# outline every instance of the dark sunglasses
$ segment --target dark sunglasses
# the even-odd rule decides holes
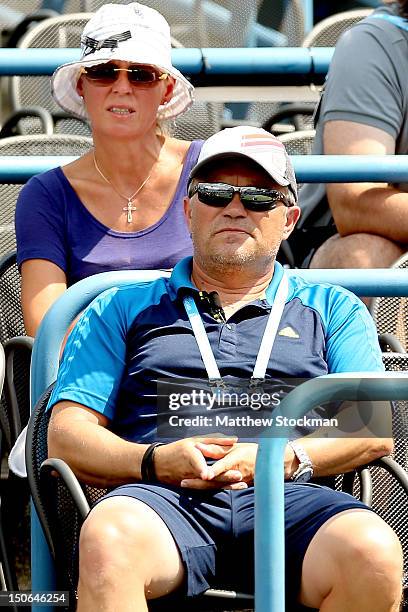
[[[152,86],[159,81],[164,80],[168,77],[168,73],[162,73],[153,67],[149,66],[136,65],[131,65],[127,68],[120,68],[114,64],[106,63],[87,67],[83,67],[81,73],[89,80],[97,85],[106,86],[110,85],[116,81],[119,77],[120,72],[127,72],[129,82],[133,85],[148,87]]]
[[[286,206],[290,206],[289,202],[284,194],[277,190],[257,187],[239,187],[222,183],[196,183],[189,188],[188,195],[191,199],[196,193],[199,201],[213,207],[226,207],[232,200],[235,194],[238,193],[242,204],[247,210],[259,212],[264,212],[272,210],[277,207],[280,201]]]

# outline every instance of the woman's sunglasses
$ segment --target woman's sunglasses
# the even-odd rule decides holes
[[[119,77],[119,72],[127,72],[129,82],[133,85],[147,87],[152,86],[158,82],[164,80],[168,77],[168,73],[162,73],[153,67],[149,66],[136,65],[131,65],[127,68],[121,68],[113,64],[107,63],[87,67],[83,67],[81,73],[90,81],[97,85],[106,86],[110,85],[116,81]]]
[[[232,200],[235,194],[238,193],[242,204],[247,210],[259,212],[264,212],[272,210],[277,207],[280,201],[286,206],[291,206],[286,197],[282,192],[273,189],[253,187],[239,187],[222,183],[196,183],[190,187],[188,194],[190,198],[197,194],[198,200],[203,203],[213,207],[226,207]]]

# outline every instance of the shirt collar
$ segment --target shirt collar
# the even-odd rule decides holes
[[[191,282],[192,264],[192,257],[186,257],[176,264],[169,280],[169,286],[172,299],[176,299],[179,292],[187,289],[195,292],[198,291],[197,287]],[[277,262],[275,262],[274,269],[274,273],[271,281],[266,290],[266,299],[269,305],[272,305],[280,282],[284,272],[283,267]]]

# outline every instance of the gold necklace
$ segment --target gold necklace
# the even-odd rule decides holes
[[[152,170],[146,178],[134,193],[130,197],[126,196],[118,191],[112,183],[103,173],[99,167],[96,160],[95,152],[93,152],[93,159],[95,168],[99,174],[111,187],[118,195],[127,201],[127,205],[121,209],[127,213],[127,222],[132,223],[133,219],[132,212],[138,209],[132,205],[134,199],[137,195],[142,189],[151,177]]]

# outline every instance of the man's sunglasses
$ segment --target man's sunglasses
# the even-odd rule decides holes
[[[232,200],[235,194],[238,193],[242,204],[247,210],[259,212],[264,212],[272,210],[281,202],[286,206],[290,206],[289,202],[284,194],[278,190],[256,187],[239,187],[223,183],[196,183],[189,188],[188,195],[190,198],[197,194],[198,200],[203,203],[213,207],[226,207]]]
[[[168,73],[162,73],[153,67],[140,65],[139,64],[131,65],[127,68],[121,68],[112,63],[107,63],[87,67],[83,67],[81,73],[90,81],[98,85],[107,86],[115,82],[119,77],[119,72],[127,72],[128,79],[131,84],[144,87],[149,87],[160,81],[164,80],[168,77]]]

